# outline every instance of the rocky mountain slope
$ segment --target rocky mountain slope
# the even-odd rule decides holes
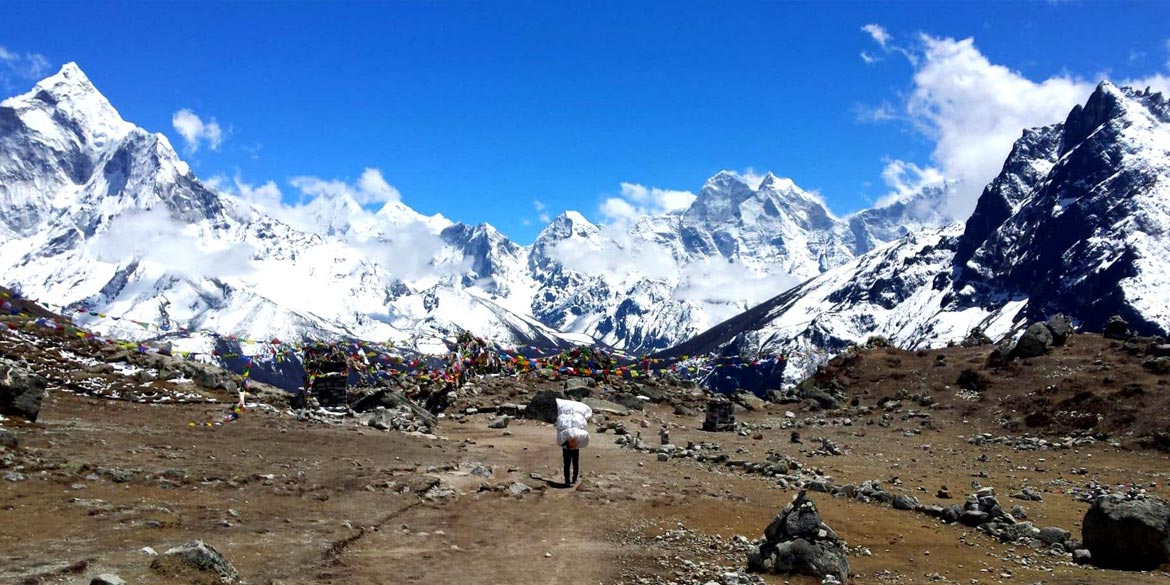
[[[987,186],[972,217],[964,224],[937,230],[924,230],[860,256],[715,327],[670,351],[675,354],[721,351],[732,353],[789,353],[792,357],[786,379],[793,382],[829,353],[877,334],[904,348],[935,347],[960,341],[977,327],[994,339],[1011,334],[1028,321],[1064,311],[1086,330],[1099,330],[1110,315],[1123,314],[1139,332],[1165,334],[1170,328],[1166,305],[1167,246],[1170,215],[1166,202],[1170,183],[1170,109],[1165,96],[1118,88],[1105,82],[1061,124],[1029,130],[1017,141],[999,176]]]

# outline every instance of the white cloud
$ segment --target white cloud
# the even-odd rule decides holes
[[[598,236],[591,238],[572,237],[559,241],[550,252],[551,256],[570,270],[587,274],[601,275],[629,284],[642,277],[663,280],[676,280],[679,272],[678,264],[669,251],[659,245],[632,236],[623,229],[625,224],[616,223],[604,227]]]
[[[1004,66],[991,63],[974,45],[973,39],[941,39],[923,35],[921,60],[913,78],[913,88],[905,106],[910,120],[921,133],[935,141],[932,160],[937,169],[917,169],[920,174],[940,173],[954,183],[952,209],[959,218],[970,212],[985,185],[998,174],[1008,153],[1024,129],[1063,121],[1073,106],[1086,100],[1095,85],[1091,82],[1068,76],[1055,76],[1037,83]]]
[[[393,230],[379,231],[374,238],[361,234],[350,235],[346,243],[361,255],[383,267],[392,278],[406,280],[463,273],[470,268],[470,261],[463,257],[444,258],[441,253],[446,245],[443,240],[421,221],[395,225]]]
[[[548,224],[551,220],[550,215],[546,213],[543,213],[539,214],[538,218],[541,223]]]
[[[47,57],[38,53],[20,53],[12,51],[0,45],[0,83],[4,86],[5,90],[12,89],[18,84],[31,80],[38,80],[47,76],[50,71],[51,64]]]
[[[104,262],[121,263],[130,258],[165,267],[170,271],[193,277],[220,278],[245,275],[253,272],[252,257],[256,250],[245,244],[231,244],[226,247],[208,248],[197,236],[197,227],[172,218],[164,207],[122,214],[114,218],[104,230],[89,240],[86,250],[91,257]]]
[[[186,150],[189,154],[197,151],[202,143],[207,145],[211,150],[218,150],[224,138],[224,132],[214,117],[209,118],[206,122],[189,109],[184,108],[174,113],[171,124],[184,140],[186,144]]]
[[[861,30],[869,34],[874,41],[883,49],[886,49],[889,41],[892,40],[892,37],[885,28],[877,24],[868,24],[861,27]]]
[[[274,181],[270,180],[263,184],[258,186],[254,186],[243,182],[238,174],[234,179],[234,183],[241,198],[251,203],[257,204],[268,209],[278,209],[282,204],[282,193],[277,185]]]
[[[944,215],[963,218],[970,213],[983,189],[999,172],[1014,143],[1025,129],[1062,122],[1074,106],[1085,102],[1098,81],[1064,74],[1034,81],[1007,67],[990,62],[976,47],[973,39],[938,38],[923,34],[918,38],[919,45],[910,49],[889,44],[892,37],[884,36],[887,50],[902,53],[915,68],[910,92],[899,107],[904,113],[885,103],[873,109],[862,108],[858,117],[861,121],[905,120],[917,131],[935,143],[929,165],[918,165],[900,160],[889,161],[882,175],[891,191],[882,202],[898,200],[914,189],[946,182],[950,195]],[[1170,74],[1159,72],[1142,78],[1116,80],[1118,84],[1170,93]],[[882,43],[878,35],[867,29],[876,42]]]
[[[687,209],[696,200],[696,195],[688,191],[671,190],[645,186],[640,184],[622,182],[620,194],[615,197],[605,198],[600,207],[600,212],[607,222],[631,223],[644,216],[675,212]]]
[[[349,256],[364,259],[379,265],[389,280],[397,279],[410,280],[428,276],[442,276],[461,273],[469,267],[468,261],[461,256],[450,256],[440,236],[420,216],[388,218],[363,208],[361,204],[388,203],[392,205],[400,202],[400,193],[386,181],[378,168],[366,168],[357,181],[351,184],[341,180],[326,180],[309,176],[295,177],[289,182],[302,193],[298,202],[285,204],[283,194],[277,184],[271,180],[259,185],[248,184],[238,174],[230,180],[222,175],[206,180],[207,185],[229,195],[239,202],[239,218],[250,217],[252,205],[262,207],[266,213],[296,230],[325,236],[350,250]]]
[[[889,101],[884,101],[876,107],[861,105],[857,107],[857,120],[864,122],[879,122],[897,119],[900,116],[894,106]]]
[[[534,209],[539,212],[546,210],[546,204],[539,200],[534,200],[533,205]]]
[[[385,180],[380,170],[376,168],[366,168],[356,183],[350,184],[341,180],[327,180],[309,176],[298,176],[291,179],[290,184],[301,191],[303,195],[313,198],[324,196],[331,197],[348,197],[360,205],[401,201],[401,196],[399,191]]]
[[[362,198],[358,201],[363,205],[369,203],[382,203],[401,200],[401,195],[398,190],[386,182],[380,170],[375,168],[365,168],[358,182],[358,192]]]
[[[860,56],[866,64],[873,64],[880,60],[879,58],[872,56],[865,51],[861,51]]]
[[[874,206],[879,208],[888,206],[899,201],[903,201],[921,192],[924,188],[935,187],[942,187],[945,183],[945,179],[938,169],[931,167],[921,167],[913,163],[900,160],[890,160],[883,169],[882,178],[886,185],[893,190],[882,198]]]
[[[703,259],[687,265],[680,270],[678,284],[673,293],[674,299],[691,301],[703,304],[713,323],[720,322],[799,284],[799,280],[783,272],[766,275],[756,274],[744,265],[719,259]]]

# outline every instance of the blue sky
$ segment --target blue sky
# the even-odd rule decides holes
[[[76,61],[125,118],[150,130],[165,132],[200,177],[255,186],[271,181],[289,203],[301,199],[294,176],[356,182],[372,167],[417,211],[472,223],[488,221],[521,243],[531,242],[546,216],[573,208],[600,222],[617,220],[607,200],[624,199],[638,212],[669,208],[667,190],[697,192],[705,179],[721,169],[772,171],[822,195],[839,215],[935,180],[959,180],[964,209],[1024,125],[1056,122],[1103,77],[1167,86],[1170,8],[1164,4],[1062,1],[1018,3],[518,3],[458,3],[7,3],[0,11],[0,87],[7,96],[27,90],[33,73]],[[177,130],[176,112],[188,109],[204,126],[193,150]],[[220,129],[217,141],[206,135],[212,118]]]

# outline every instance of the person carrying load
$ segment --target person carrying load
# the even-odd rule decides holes
[[[589,442],[589,434],[587,430],[587,423],[593,414],[590,407],[583,403],[571,400],[557,399],[558,416],[556,422],[556,443],[562,447],[564,470],[564,483],[567,488],[577,483],[579,475],[579,457],[580,449],[585,448]],[[570,467],[572,472],[570,477]]]

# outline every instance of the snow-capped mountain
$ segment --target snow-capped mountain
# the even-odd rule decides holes
[[[528,264],[541,287],[532,304],[532,312],[543,322],[558,329],[584,333],[613,346],[635,352],[652,351],[676,344],[762,301],[772,292],[786,289],[918,229],[946,224],[939,212],[942,189],[930,190],[887,207],[866,210],[843,219],[834,217],[819,197],[801,189],[790,180],[768,173],[758,183],[726,170],[708,180],[690,207],[678,213],[644,217],[625,230],[602,229],[571,211],[557,218],[538,235]]]
[[[296,339],[346,336],[411,345],[424,350],[443,351],[442,338],[459,327],[503,343],[535,343],[548,346],[598,342],[633,353],[658,350],[678,343],[790,286],[818,275],[921,226],[940,225],[932,191],[883,208],[837,219],[816,195],[770,173],[758,180],[723,171],[708,180],[688,209],[641,219],[631,225],[595,225],[571,210],[554,219],[530,246],[519,246],[488,224],[471,226],[417,213],[394,196],[373,214],[339,185],[315,185],[311,201],[270,209],[201,183],[165,138],[125,121],[75,64],[69,64],[29,92],[0,103],[0,261],[3,283],[56,304],[85,306],[109,315],[162,325],[171,331],[203,329],[255,339]],[[90,318],[90,327],[127,337],[158,335],[121,321]]]
[[[258,340],[352,337],[444,350],[441,337],[461,326],[502,343],[565,345],[573,342],[526,315],[513,313],[477,288],[463,286],[464,253],[457,247],[474,243],[474,238],[446,243],[440,232],[451,224],[440,217],[426,218],[394,200],[376,214],[365,213],[347,194],[322,195],[299,210],[314,230],[297,229],[253,206],[204,186],[181,160],[163,134],[152,134],[125,121],[75,64],[69,64],[27,93],[0,102],[0,257],[2,279],[28,296],[64,305],[83,305],[119,319],[93,319],[91,327],[133,339],[156,334],[131,324],[126,319],[158,324],[169,331],[204,329]]]
[[[929,347],[960,341],[977,326],[994,339],[1016,332],[1024,323],[1063,311],[1089,330],[1099,330],[1109,315],[1120,313],[1140,332],[1164,334],[1170,332],[1170,310],[1166,291],[1170,289],[1170,105],[1164,95],[1118,88],[1106,82],[1099,85],[1084,106],[1075,107],[1063,123],[1025,131],[1006,160],[1000,175],[985,188],[974,213],[965,223],[938,230],[924,230],[860,256],[707,331],[669,352],[789,353],[793,358],[785,378],[794,382],[826,354],[879,334],[904,347]]]

